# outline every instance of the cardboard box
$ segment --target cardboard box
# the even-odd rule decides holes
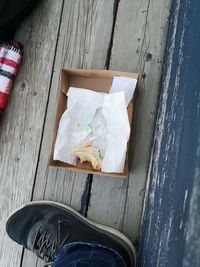
[[[55,143],[60,119],[67,107],[67,98],[66,94],[70,86],[74,87],[85,88],[99,92],[103,92],[108,93],[111,87],[112,83],[113,76],[121,76],[130,77],[138,79],[138,74],[125,72],[104,70],[84,70],[72,69],[70,70],[66,69],[62,70],[61,79],[61,91],[59,97],[55,124],[53,138],[52,146],[49,165],[53,167],[64,168],[68,170],[86,173],[90,173],[98,175],[124,178],[128,178],[128,152],[127,152],[125,164],[124,171],[123,173],[107,173],[96,171],[91,167],[90,163],[84,162],[86,163],[80,163],[80,160],[76,166],[53,160],[53,156],[54,148]],[[133,99],[128,106],[128,114],[130,125],[132,124],[133,111],[135,106],[136,92],[135,93]],[[130,139],[127,147],[129,152]]]

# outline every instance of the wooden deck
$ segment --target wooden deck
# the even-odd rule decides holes
[[[13,242],[6,236],[5,229],[6,218],[12,211],[29,201],[43,199],[58,201],[68,204],[77,210],[81,209],[81,198],[86,185],[89,181],[90,195],[88,207],[82,207],[90,219],[119,229],[129,237],[133,242],[137,242],[141,218],[146,179],[156,112],[159,84],[166,37],[170,4],[170,0],[89,0],[85,1],[81,0],[43,0],[33,12],[23,23],[17,33],[16,38],[24,44],[25,52],[24,60],[15,84],[3,121],[0,126],[0,267],[38,267],[43,265],[36,257]],[[60,82],[60,72],[61,68],[81,68],[108,69],[139,72],[140,76],[139,87],[139,99],[137,107],[133,133],[134,137],[134,151],[129,179],[123,180],[105,177],[89,176],[48,167],[51,144],[53,125]]]

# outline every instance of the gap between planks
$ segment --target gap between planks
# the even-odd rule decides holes
[[[111,56],[109,68],[114,69],[137,72],[140,74],[139,87],[139,99],[136,112],[135,126],[133,130],[134,138],[134,147],[132,163],[129,179],[122,181],[116,179],[94,176],[93,180],[88,217],[103,224],[119,229],[129,237],[133,242],[137,241],[140,225],[144,194],[149,161],[154,123],[156,113],[159,85],[166,39],[168,22],[168,18],[171,1],[157,0],[155,1],[147,0],[140,2],[136,0],[120,0],[116,22]]]

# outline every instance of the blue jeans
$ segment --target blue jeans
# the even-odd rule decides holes
[[[74,242],[76,243],[72,243],[64,245],[60,251],[53,264],[53,267],[127,267],[127,266],[122,257],[119,253],[109,248],[100,245],[95,243],[88,243]]]

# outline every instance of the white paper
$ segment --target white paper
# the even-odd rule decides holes
[[[103,99],[104,95],[103,93],[97,93],[93,91],[80,88],[76,88],[70,87],[67,94],[68,98],[67,106],[67,110],[63,114],[60,121],[56,141],[54,151],[54,160],[59,160],[71,164],[76,165],[77,159],[73,151],[73,149],[77,147],[83,143],[87,139],[87,134],[85,131],[85,127],[92,121],[96,111],[102,104]]]
[[[122,77],[114,77],[110,94],[101,93],[81,88],[70,87],[67,94],[68,98],[67,109],[63,114],[60,121],[54,151],[54,160],[58,160],[67,163],[75,165],[77,164],[77,159],[74,152],[75,148],[82,147],[88,140],[92,140],[92,146],[99,151],[102,158],[101,172],[112,172],[123,173],[127,148],[127,144],[130,134],[130,128],[127,110],[127,106],[132,97],[131,92],[134,92],[136,84],[134,79]]]
[[[129,104],[134,94],[135,89],[137,84],[137,79],[126,77],[118,76],[114,76],[113,79],[112,85],[110,90],[110,94],[115,93],[120,91],[124,91],[125,94],[126,106]]]

